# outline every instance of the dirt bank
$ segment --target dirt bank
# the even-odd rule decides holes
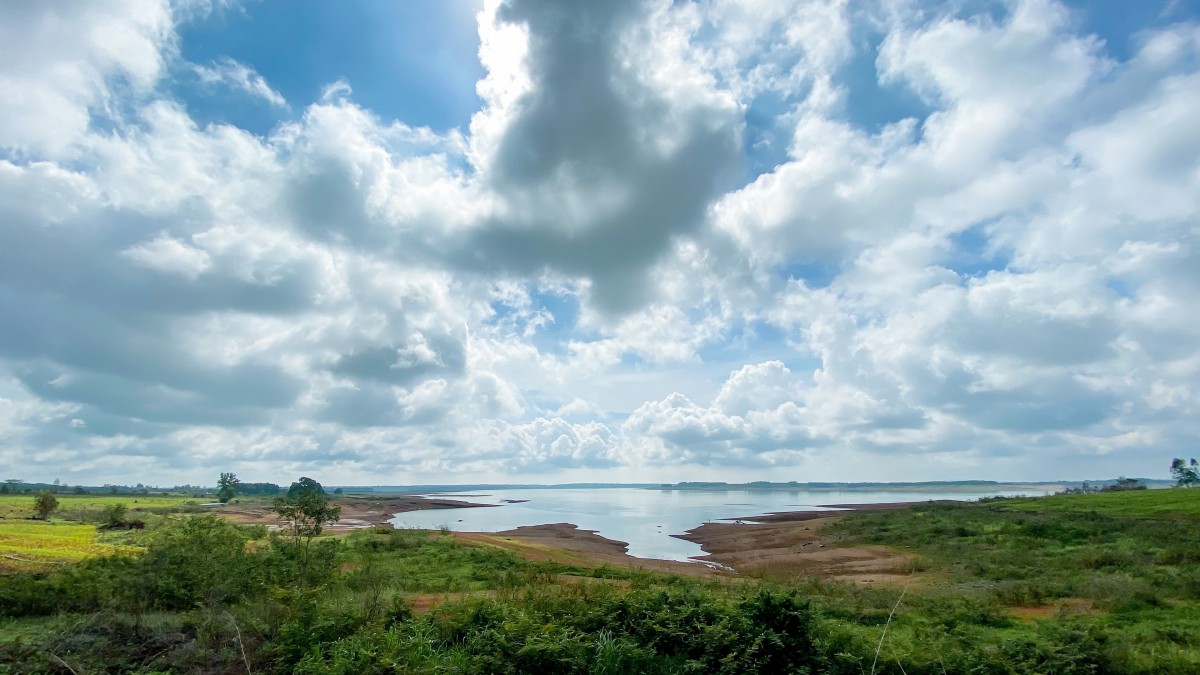
[[[340,521],[325,528],[329,533],[341,533],[373,526],[389,526],[390,519],[398,513],[420,510],[477,507],[492,507],[493,505],[472,503],[444,498],[427,498],[415,495],[361,496],[356,495],[333,498],[330,503],[341,508]],[[280,527],[285,524],[269,504],[256,505],[228,505],[214,508],[212,512],[233,522],[241,524],[258,524]]]
[[[799,511],[773,512],[760,516],[722,519],[728,521],[740,521],[756,523],[787,522],[805,521],[829,517],[845,511],[880,511],[905,509],[920,504],[947,504],[960,503],[953,500],[931,500],[920,502],[899,502],[856,504],[827,504],[818,506],[824,509],[837,509],[833,511]]]
[[[884,546],[845,546],[821,530],[846,516],[842,513],[825,511],[776,512],[755,518],[742,518],[736,523],[706,523],[678,537],[699,544],[706,554],[698,559],[726,566],[742,574],[775,578],[791,578],[809,576],[868,584],[904,583],[911,577],[913,555]],[[857,510],[887,510],[904,508],[910,505],[897,503],[880,505],[840,505],[839,508]]]
[[[738,574],[776,578],[816,577],[849,581],[862,584],[903,584],[912,580],[913,555],[883,546],[846,546],[821,530],[845,516],[843,511],[800,511],[774,513],[732,522],[706,523],[678,537],[700,545],[706,554],[696,558],[697,563],[645,559],[628,556],[628,545],[566,523],[526,527],[499,533],[453,533],[460,541],[503,548],[533,560],[546,560],[587,567],[604,564],[699,576],[729,576],[730,570]],[[905,508],[911,504],[839,505],[846,510],[887,510]],[[712,563],[718,567],[707,566],[702,563]]]
[[[603,564],[662,572],[700,576],[719,576],[727,573],[704,564],[633,557],[629,555],[627,543],[606,538],[591,530],[583,530],[572,524],[558,523],[554,524],[521,527],[511,530],[493,533],[458,532],[453,535],[461,541],[506,549],[529,559],[551,561],[585,567],[595,567]]]

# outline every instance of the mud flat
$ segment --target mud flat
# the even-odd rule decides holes
[[[677,537],[699,544],[706,554],[696,559],[722,565],[744,575],[789,578],[809,576],[868,584],[885,584],[906,583],[911,577],[913,555],[884,546],[841,546],[835,538],[823,532],[825,527],[846,516],[835,511],[798,511],[773,513],[751,518],[742,518],[734,523],[722,522],[706,523]],[[891,510],[909,507],[911,503],[844,505],[836,507],[848,510]]]
[[[699,562],[693,563],[667,560],[640,558],[628,555],[627,543],[603,537],[593,530],[583,530],[570,523],[552,524],[520,527],[496,533],[458,532],[452,534],[461,541],[503,548],[533,560],[543,560],[587,567],[609,565],[696,576],[715,576],[728,574],[718,568]]]

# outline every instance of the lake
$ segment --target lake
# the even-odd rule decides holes
[[[998,495],[1040,496],[1048,493],[1043,490],[957,491],[781,490],[670,490],[635,488],[526,488],[489,490],[473,493],[429,493],[473,503],[499,505],[493,508],[471,508],[424,510],[397,514],[390,523],[399,528],[449,529],[456,531],[497,532],[522,526],[569,522],[587,530],[596,530],[601,536],[629,543],[629,554],[637,557],[685,561],[704,553],[697,544],[673,537],[706,522],[752,517],[778,511],[823,510],[817,505],[847,503],[863,504],[951,499],[969,500]]]

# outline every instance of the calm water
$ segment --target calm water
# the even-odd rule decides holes
[[[501,505],[494,508],[473,508],[426,510],[398,514],[391,522],[397,527],[436,529],[443,526],[456,531],[496,532],[528,525],[571,523],[587,530],[595,530],[604,537],[629,543],[629,554],[637,557],[678,560],[704,554],[698,545],[669,535],[683,533],[706,522],[751,517],[777,511],[818,510],[820,504],[857,503],[878,503],[940,499],[971,500],[999,494],[1041,496],[1044,491],[965,492],[857,491],[693,491],[626,488],[600,488],[596,489],[516,489],[492,490],[478,494],[454,494],[453,498],[473,503]],[[504,500],[529,500],[522,503],[508,503]],[[437,496],[452,497],[451,493],[441,493]]]

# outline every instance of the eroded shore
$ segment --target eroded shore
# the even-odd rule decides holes
[[[545,560],[587,567],[610,565],[696,576],[714,576],[728,573],[714,567],[700,563],[634,557],[628,554],[628,543],[603,537],[593,530],[584,530],[569,522],[534,526],[524,526],[497,533],[457,532],[453,535],[461,541],[506,549],[532,560]]]
[[[706,523],[676,537],[699,544],[705,554],[690,562],[638,558],[628,555],[628,545],[567,523],[522,527],[498,533],[459,532],[453,535],[459,540],[504,548],[529,558],[587,566],[606,564],[698,576],[727,576],[731,574],[774,577],[814,576],[865,584],[903,583],[911,579],[913,558],[911,554],[884,546],[846,546],[824,530],[827,526],[845,517],[845,511],[906,509],[911,503],[829,505],[844,511],[800,511],[772,513],[731,522]]]
[[[845,517],[845,511],[906,509],[912,503],[890,503],[886,504],[832,504],[843,511],[810,511],[778,512],[732,522],[712,522],[703,524],[677,537],[700,544],[705,553],[696,560],[716,563],[746,575],[785,578],[812,576],[864,584],[900,584],[911,577],[913,564],[912,554],[883,546],[846,546],[827,531],[828,526]]]
[[[690,562],[642,558],[628,555],[628,544],[567,523],[526,526],[496,533],[456,532],[452,535],[460,541],[505,549],[532,560],[547,560],[586,567],[610,565],[696,576],[728,576],[732,574],[774,577],[814,576],[866,584],[896,583],[911,577],[912,554],[881,546],[844,546],[825,529],[853,510],[885,510],[907,508],[912,502],[876,504],[848,504],[826,505],[840,510],[774,512],[729,522],[709,522],[675,536],[699,545],[705,553]],[[335,534],[373,526],[389,527],[394,514],[418,510],[464,508],[487,508],[495,506],[439,497],[428,498],[416,495],[354,496],[333,499],[333,503],[341,508],[341,519],[326,530]],[[268,506],[233,505],[213,509],[220,516],[241,524],[282,525],[276,513]]]

